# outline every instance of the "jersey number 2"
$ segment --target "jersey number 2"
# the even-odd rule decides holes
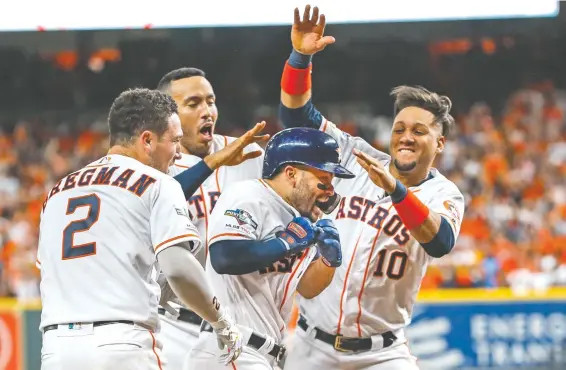
[[[95,193],[81,197],[69,198],[66,213],[68,215],[73,214],[79,207],[88,207],[88,212],[86,217],[82,219],[70,222],[63,231],[62,252],[62,259],[64,260],[84,257],[96,254],[96,242],[87,243],[79,245],[74,245],[74,235],[77,233],[89,230],[98,220],[100,212],[100,199]]]

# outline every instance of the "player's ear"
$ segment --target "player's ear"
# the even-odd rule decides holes
[[[297,170],[295,167],[288,165],[287,165],[284,170],[293,187],[295,187],[297,182],[297,174],[298,176]]]
[[[148,149],[152,148],[151,147],[153,136],[151,132],[146,130],[141,133],[140,138],[142,144],[144,148]]]
[[[443,136],[440,136],[437,141],[436,155],[437,154],[441,154],[444,149],[445,144],[446,140],[447,139]]]

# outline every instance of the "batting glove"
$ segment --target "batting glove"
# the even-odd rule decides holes
[[[290,253],[291,254],[299,253],[315,243],[315,228],[309,219],[305,217],[295,217],[287,226],[285,230],[277,233],[276,235],[285,245]]]
[[[339,267],[342,262],[342,256],[340,240],[338,231],[332,220],[326,219],[321,219],[316,224],[316,242],[317,248],[321,256],[323,263],[330,267]]]
[[[227,354],[221,355],[219,361],[225,365],[227,365],[237,359],[241,353],[244,344],[242,334],[233,322],[228,310],[224,309],[223,313],[218,321],[210,324],[217,336],[218,346],[222,351],[225,347],[227,350]]]

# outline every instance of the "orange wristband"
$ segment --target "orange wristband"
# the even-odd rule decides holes
[[[298,69],[293,67],[286,62],[282,76],[281,81],[281,89],[285,92],[290,95],[301,95],[311,89],[312,83],[311,76],[312,68],[312,64],[309,64],[309,67],[305,69]]]
[[[413,192],[409,190],[406,196],[401,202],[393,204],[401,220],[407,229],[410,230],[414,229],[420,226],[424,223],[428,216],[430,211],[428,207],[424,204],[415,196]]]

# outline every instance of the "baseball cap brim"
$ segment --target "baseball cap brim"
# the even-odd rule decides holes
[[[338,164],[332,163],[325,163],[319,166],[318,167],[318,168],[324,171],[332,173],[338,178],[350,179],[355,177],[355,174],[354,174],[350,171],[344,167]]]

